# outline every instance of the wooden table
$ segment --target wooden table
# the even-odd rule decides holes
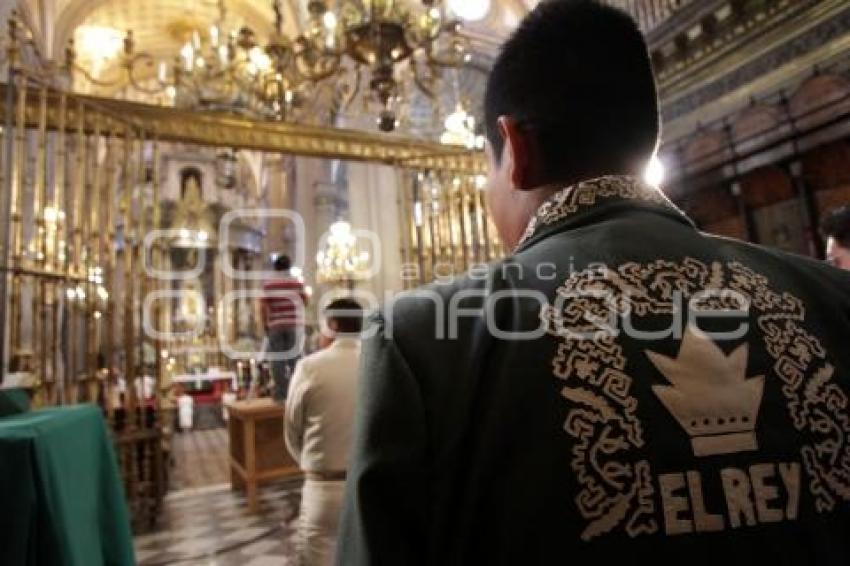
[[[269,398],[235,402],[230,407],[229,420],[231,483],[234,490],[245,489],[250,510],[255,513],[258,509],[257,488],[259,484],[283,478],[300,475],[301,471],[289,454],[285,446],[283,433],[284,421],[284,408]]]

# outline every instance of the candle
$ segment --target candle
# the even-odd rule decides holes
[[[181,57],[184,59],[184,65],[187,71],[192,71],[194,64],[194,49],[191,43],[186,43],[183,47],[180,52]]]

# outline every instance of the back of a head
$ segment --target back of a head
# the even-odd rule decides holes
[[[329,325],[333,326],[337,333],[353,335],[359,334],[362,330],[363,324],[363,309],[359,303],[355,300],[350,298],[343,298],[332,301],[326,308],[325,313]]]
[[[291,260],[287,255],[280,255],[275,258],[274,265],[274,269],[277,271],[285,272],[290,270],[292,265]]]
[[[825,237],[834,239],[840,245],[845,248],[850,249],[850,206],[844,206],[833,211],[826,217],[822,223],[822,231]]]
[[[544,0],[524,20],[504,46],[491,71],[485,97],[485,121],[488,139],[498,160],[504,146],[497,122],[500,116],[510,116],[531,133],[539,148],[547,183],[555,183],[595,174],[631,173],[640,171],[656,149],[659,132],[659,113],[656,87],[646,43],[635,21],[626,13],[591,0]]]

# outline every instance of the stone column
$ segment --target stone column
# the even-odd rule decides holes
[[[263,186],[262,191],[265,196],[268,210],[293,210],[293,197],[290,179],[291,160],[285,156],[280,155],[266,158],[264,165]],[[273,253],[281,253],[294,254],[291,229],[288,229],[289,224],[284,218],[269,218],[266,224],[266,234],[263,244],[263,251],[266,259]],[[267,265],[263,265],[261,269],[266,269]]]

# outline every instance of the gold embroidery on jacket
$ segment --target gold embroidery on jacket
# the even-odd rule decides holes
[[[826,351],[818,339],[802,326],[806,315],[805,307],[799,299],[787,293],[780,294],[770,288],[767,279],[741,264],[733,262],[730,266],[733,280],[729,286],[752,297],[754,306],[762,312],[758,320],[768,353],[775,360],[774,371],[783,383],[782,391],[788,403],[788,408],[794,427],[812,440],[801,449],[803,461],[809,476],[809,487],[818,512],[832,511],[837,500],[850,501],[850,419],[847,396],[833,380],[834,368],[829,362]]]
[[[625,354],[613,334],[599,329],[599,320],[614,312],[619,317],[674,313],[676,292],[705,309],[747,309],[753,313],[788,405],[790,420],[809,442],[800,451],[808,476],[808,486],[819,513],[833,509],[837,500],[850,501],[850,420],[845,393],[832,381],[834,370],[821,343],[804,326],[806,310],[798,297],[772,289],[767,278],[736,262],[706,264],[690,257],[679,263],[660,260],[644,264],[626,263],[614,270],[601,266],[573,274],[556,292],[563,300],[560,311],[550,304],[540,314],[548,332],[560,341],[552,365],[554,375],[565,383],[561,392],[570,409],[563,428],[574,440],[571,465],[579,487],[575,500],[580,513],[587,522],[581,538],[586,541],[621,528],[630,537],[658,532],[657,506],[649,461],[641,455],[645,440],[632,390],[633,378],[627,374]],[[754,439],[737,437],[738,448],[754,449]],[[751,377],[749,387],[759,387],[758,375]],[[726,451],[730,446],[714,447],[715,453]],[[737,515],[731,525],[741,525]],[[734,485],[731,479],[724,477],[725,484]],[[696,295],[707,290],[718,293]],[[771,376],[765,376],[765,383],[771,383]],[[732,360],[740,368],[741,360]]]
[[[745,342],[727,357],[711,338],[696,327],[689,325],[682,341],[678,356],[674,359],[649,350],[645,352],[653,364],[669,380],[669,385],[654,385],[653,391],[690,437],[694,455],[699,457],[757,450],[758,446],[755,431],[757,419],[763,396],[764,375],[747,378],[746,373],[750,346]]]
[[[577,213],[582,209],[594,206],[600,201],[612,199],[620,199],[649,202],[678,210],[659,190],[634,177],[616,176],[606,176],[579,183],[561,190],[546,201],[538,210],[534,218],[530,221],[522,238],[521,243],[530,238],[540,227],[552,224]]]

